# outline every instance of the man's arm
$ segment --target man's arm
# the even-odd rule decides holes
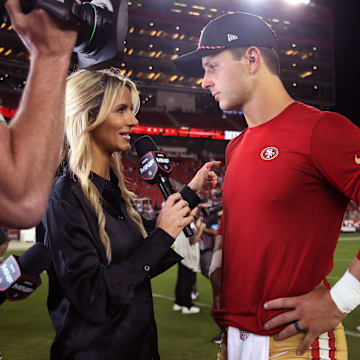
[[[319,335],[336,327],[348,314],[354,307],[360,305],[360,251],[358,257],[354,259],[348,270],[351,278],[351,283],[348,282],[346,274],[334,285],[334,290],[337,286],[339,290],[332,292],[324,286],[320,286],[314,289],[305,295],[291,298],[282,298],[270,301],[264,304],[264,308],[268,310],[273,309],[281,309],[288,308],[293,310],[276,316],[265,324],[265,329],[269,330],[285,324],[290,323],[287,327],[274,337],[278,340],[283,340],[297,333],[294,324],[291,322],[297,321],[300,328],[306,330],[306,335],[304,339],[297,349],[297,355],[302,355]]]
[[[217,230],[215,229],[210,228],[206,227],[204,227],[203,232],[208,234],[211,235],[216,236],[217,234]]]
[[[220,307],[220,303],[221,281],[221,276],[222,254],[222,235],[216,235],[215,239],[215,243],[213,251],[213,256],[209,271],[209,278],[212,286],[213,294],[213,298],[214,308],[219,309]]]
[[[353,261],[349,268],[349,272],[360,281],[360,250],[358,254],[358,255]]]
[[[22,14],[19,4],[19,0],[7,0],[6,7],[14,28],[31,54],[30,70],[17,114],[11,122],[10,126],[0,123],[0,165],[1,169],[0,180],[0,224],[17,228],[24,228],[34,226],[39,222],[44,211],[53,180],[59,157],[64,132],[65,98],[66,79],[72,51],[76,40],[76,32],[63,28],[62,24],[40,9],[33,10],[29,15]]]
[[[342,311],[347,308],[351,309],[350,303],[360,304],[360,260],[360,252],[349,268],[350,274],[345,274],[330,291],[324,286],[319,286],[303,296],[271,300],[264,305],[265,309],[276,309],[283,308],[294,309],[276,316],[265,324],[265,329],[271,329],[298,320],[298,326],[306,331],[306,335],[298,350],[298,354],[303,354],[315,338],[324,332],[332,329],[346,316],[349,311]],[[311,136],[311,155],[315,166],[331,184],[348,198],[360,205],[360,165],[355,161],[359,155],[360,130],[346,118],[336,113],[326,113],[319,121]],[[278,340],[287,338],[296,333],[295,325],[291,324],[277,335]],[[346,292],[343,291],[343,285],[350,290]],[[342,307],[342,302],[346,307]]]

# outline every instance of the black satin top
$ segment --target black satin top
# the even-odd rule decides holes
[[[45,228],[45,243],[51,250],[53,259],[49,273],[49,286],[48,309],[57,334],[51,349],[51,359],[102,360],[142,360],[159,359],[156,327],[154,316],[150,278],[164,271],[182,258],[169,248],[175,239],[159,228],[153,230],[145,240],[138,227],[128,216],[115,175],[111,174],[111,182],[91,173],[91,180],[101,193],[106,222],[106,231],[110,239],[112,251],[112,263],[108,266],[104,247],[100,240],[96,214],[82,193],[79,184],[70,178],[69,174],[58,177],[51,194],[43,221]],[[154,224],[144,221],[145,226],[149,231]]]

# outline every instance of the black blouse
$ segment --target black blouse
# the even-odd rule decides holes
[[[48,309],[57,334],[51,349],[51,359],[63,359],[142,360],[159,359],[157,344],[157,332],[154,317],[150,278],[164,271],[182,258],[170,248],[174,239],[162,229],[156,228],[144,239],[138,227],[128,216],[115,175],[111,173],[111,180],[108,181],[92,173],[90,177],[102,196],[102,203],[106,220],[106,231],[110,239],[112,251],[112,263],[108,266],[104,247],[100,241],[96,214],[82,193],[79,185],[66,174],[58,178],[51,193],[46,213],[43,220],[45,228],[45,243],[51,250],[53,259],[49,273],[49,286]],[[154,223],[143,221],[148,232],[154,227]]]

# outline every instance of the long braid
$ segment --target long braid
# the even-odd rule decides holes
[[[87,199],[91,205],[94,209],[97,216],[98,221],[99,233],[100,238],[104,246],[106,252],[106,256],[109,264],[111,263],[112,256],[112,252],[110,243],[110,239],[105,230],[105,215],[102,206],[99,201],[100,197],[99,192],[94,184],[88,178],[80,179],[81,189]]]
[[[73,142],[69,152],[69,166],[72,172],[79,181],[82,192],[93,208],[97,216],[100,239],[104,246],[108,263],[111,263],[112,253],[111,251],[110,240],[105,230],[105,216],[100,201],[100,194],[96,187],[89,179],[90,171],[91,173],[92,161],[91,152],[85,150],[89,145],[89,133],[86,133]]]

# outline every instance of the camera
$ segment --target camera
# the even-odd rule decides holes
[[[124,41],[127,34],[128,24],[128,0],[94,0],[80,4],[73,0],[20,0],[21,8],[24,14],[28,14],[35,8],[41,8],[48,12],[66,25],[76,30],[78,34],[76,45],[73,51],[77,53],[80,68],[92,70],[101,69],[110,66],[117,66],[123,55],[124,45]],[[9,17],[6,12],[5,5],[6,0],[0,0],[0,21],[10,23]]]
[[[201,208],[201,212],[205,219],[206,218],[207,218],[215,214],[216,214],[223,209],[223,205],[220,201],[220,203],[210,206]]]

